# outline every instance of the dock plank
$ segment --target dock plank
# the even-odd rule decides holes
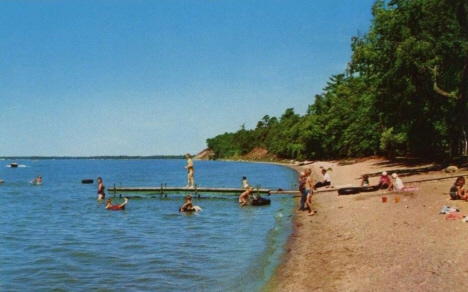
[[[239,195],[246,190],[239,188],[199,188],[171,187],[115,187],[107,189],[110,192],[129,192],[142,193],[146,192],[155,193],[171,193],[169,192],[178,193],[215,193]],[[272,192],[268,189],[254,189],[254,193],[269,194]]]

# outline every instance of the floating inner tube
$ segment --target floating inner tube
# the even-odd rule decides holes
[[[94,183],[94,180],[92,179],[83,179],[82,182],[84,184],[90,184]]]
[[[108,210],[123,210],[125,209],[125,205],[121,207],[118,205],[114,205],[116,206],[113,206],[109,208],[106,209]]]
[[[378,186],[368,186],[366,187],[361,187],[360,191],[363,192],[373,192],[378,190]]]
[[[360,187],[351,187],[347,188],[342,188],[338,190],[338,194],[341,195],[349,195],[356,194],[360,193],[361,189]]]
[[[270,199],[262,198],[257,198],[259,199],[255,199],[251,201],[251,205],[254,206],[260,206],[269,205],[271,204],[271,200]]]

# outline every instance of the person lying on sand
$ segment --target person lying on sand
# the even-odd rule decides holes
[[[468,193],[466,193],[465,186],[465,179],[463,176],[459,176],[456,180],[455,182],[450,189],[450,196],[452,200],[463,200],[468,201]]]

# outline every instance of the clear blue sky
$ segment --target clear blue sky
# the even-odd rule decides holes
[[[351,37],[368,32],[373,0],[220,1],[148,1],[42,1],[0,1],[0,156],[17,156],[169,155],[199,152],[206,147],[206,140],[221,133],[238,131],[243,123],[247,129],[254,128],[264,115],[280,117],[288,107],[303,115],[333,74],[343,73],[351,55]]]

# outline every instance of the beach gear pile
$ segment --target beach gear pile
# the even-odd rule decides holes
[[[447,206],[444,205],[440,211],[440,214],[446,214],[446,220],[460,220],[460,219],[465,222],[468,222],[468,218],[467,215],[459,212],[459,209],[453,207]]]

